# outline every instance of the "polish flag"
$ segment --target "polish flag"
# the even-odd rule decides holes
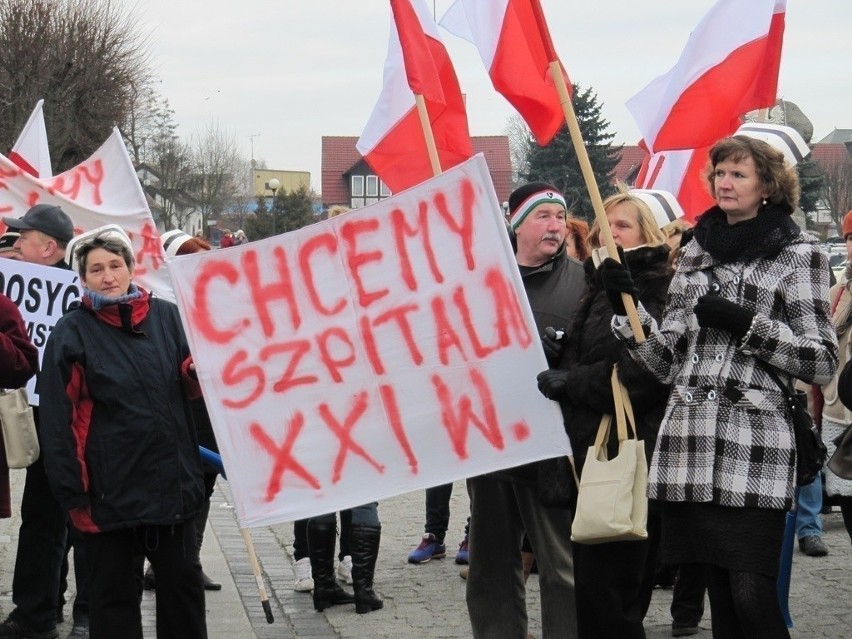
[[[718,0],[692,33],[678,62],[669,72],[657,78],[626,103],[651,153],[674,149],[695,149],[710,145],[736,131],[743,113],[771,105],[775,103],[785,19],[786,0]]]
[[[388,53],[384,69],[384,86],[364,131],[355,147],[392,192],[399,192],[434,176],[415,102],[414,89],[424,97],[442,170],[448,169],[471,157],[473,153],[462,94],[452,65],[425,0],[391,0],[394,17],[392,22]]]
[[[646,154],[636,180],[635,188],[668,191],[674,195],[685,212],[685,220],[693,224],[697,217],[715,204],[705,180],[705,170],[708,160],[710,146],[697,149],[674,150],[659,152],[655,154]],[[640,141],[640,146],[645,146]]]
[[[37,104],[14,145],[9,153],[8,158],[23,170],[40,179],[48,179],[52,177],[52,171],[45,124],[42,108],[44,100],[42,98]]]
[[[547,145],[558,132],[564,121],[564,115],[549,69],[550,62],[559,62],[538,0],[456,0],[439,22],[442,26],[455,35],[476,45],[495,89],[508,100],[525,120],[539,145]],[[562,67],[567,86],[571,91],[571,83]]]

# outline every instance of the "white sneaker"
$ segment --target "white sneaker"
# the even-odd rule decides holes
[[[352,571],[352,557],[347,554],[339,563],[337,570],[337,579],[349,585],[353,584]]]
[[[294,586],[294,590],[298,592],[309,592],[313,590],[314,586],[314,582],[312,578],[311,566],[309,557],[305,557],[295,562],[295,566],[296,580]]]

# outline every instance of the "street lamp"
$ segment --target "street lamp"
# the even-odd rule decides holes
[[[272,192],[272,201],[271,205],[272,221],[272,236],[276,235],[276,222],[275,199],[276,193],[280,186],[280,182],[277,178],[273,178],[266,183],[266,188]]]

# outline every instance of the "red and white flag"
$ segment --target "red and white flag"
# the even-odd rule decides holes
[[[38,102],[8,156],[18,167],[40,179],[48,179],[52,177],[52,171],[45,124],[42,108],[44,100]]]
[[[626,103],[651,153],[673,149],[695,149],[711,145],[736,130],[744,113],[771,105],[775,103],[785,20],[786,0],[719,0],[692,33],[678,62],[669,72],[657,78]]]
[[[494,86],[515,108],[524,119],[540,146],[548,144],[558,132],[564,121],[564,116],[556,90],[549,71],[550,62],[559,62],[538,0],[456,0],[441,19],[440,24],[453,34],[476,45]],[[571,91],[571,83],[563,68],[567,86]]]
[[[424,97],[441,167],[444,171],[473,156],[463,98],[453,66],[438,33],[438,29],[424,0],[391,0],[394,17],[391,26],[388,54],[384,69],[384,86],[368,122],[356,146],[367,162],[391,190],[396,193],[433,177],[433,172],[415,102],[413,87]],[[406,63],[412,66],[407,75]]]
[[[714,201],[709,192],[705,178],[704,171],[708,160],[709,146],[698,149],[672,150],[646,155],[644,159],[635,183],[636,188],[662,190],[672,193],[685,212],[685,219],[693,224],[697,216],[713,206]]]

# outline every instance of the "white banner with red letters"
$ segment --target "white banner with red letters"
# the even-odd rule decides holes
[[[76,274],[69,270],[27,263],[18,260],[0,259],[0,292],[6,295],[19,308],[30,339],[39,351],[39,362],[41,363],[46,343],[57,321],[82,294],[82,287]],[[36,406],[40,403],[36,388],[36,379],[35,375],[27,385],[28,399],[30,404]]]
[[[480,155],[425,183],[375,204],[281,236],[223,250],[175,258],[168,267],[242,525],[259,526],[318,515],[475,475],[570,453],[558,405],[544,398],[536,388],[536,374],[547,367],[485,161]]]
[[[126,231],[133,245],[136,264],[134,274],[134,281],[162,298],[175,301],[165,266],[165,256],[161,247],[160,238],[140,184],[118,129],[114,129],[112,134],[100,148],[88,159],[70,170],[48,179],[40,180],[19,167],[5,156],[0,155],[0,217],[22,217],[30,207],[40,203],[59,205],[71,218],[77,234],[108,224],[118,224]],[[0,232],[5,231],[5,225],[0,221]]]

